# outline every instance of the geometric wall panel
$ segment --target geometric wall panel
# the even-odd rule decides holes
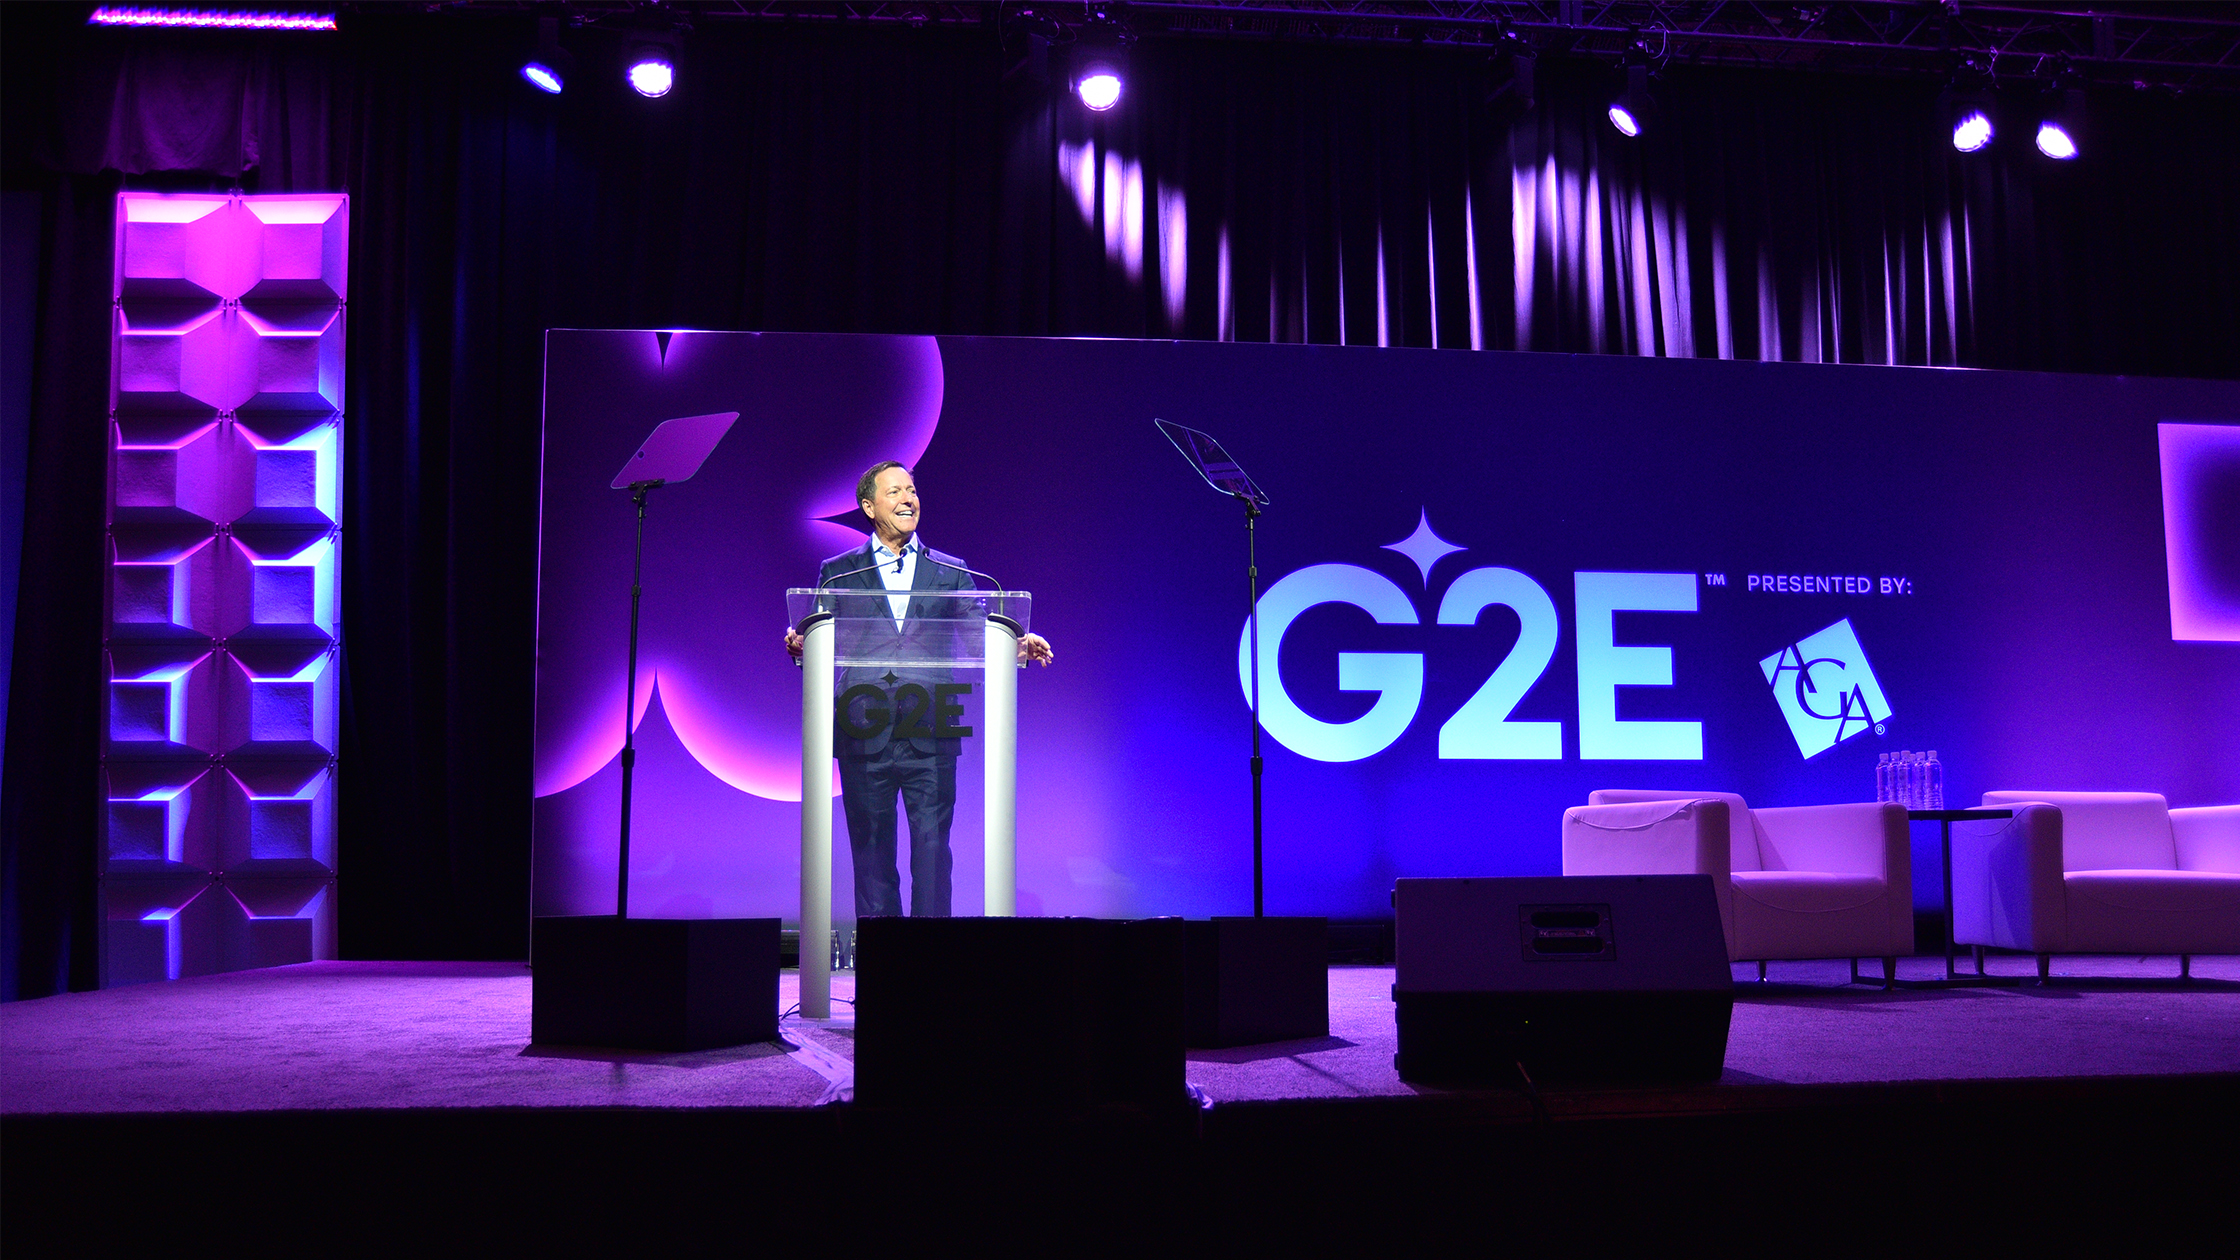
[[[244,417],[235,428],[250,449],[252,504],[236,523],[306,526],[328,529],[338,526],[339,416]]]
[[[221,680],[216,652],[182,653],[175,650],[126,646],[112,642],[108,732],[111,755],[153,757],[216,752],[217,689]]]
[[[338,671],[332,649],[314,646],[307,656],[298,644],[246,645],[239,639],[232,641],[239,650],[229,653],[215,750],[234,756],[263,758],[288,757],[323,766],[334,753],[339,734]]]
[[[330,878],[307,880],[243,879],[229,879],[224,885],[228,911],[216,924],[219,931],[214,970],[233,970],[284,965],[333,956],[334,885]]]
[[[241,449],[229,426],[214,419],[172,435],[128,433],[121,427],[113,437],[114,507],[118,524],[214,525],[230,521],[249,508],[251,492],[245,472],[250,453]]]
[[[259,364],[259,332],[244,319],[237,304],[230,303],[177,337],[179,365],[175,392],[218,412],[232,412],[256,392]]]
[[[182,545],[166,546],[159,544],[146,554],[113,557],[111,571],[112,639],[164,639],[191,636],[216,637],[228,632],[221,628],[221,589],[219,565],[224,553],[216,538],[205,536]]]
[[[306,772],[299,762],[278,762],[266,764],[239,763],[224,774],[226,805],[219,840],[219,857],[229,872],[271,876],[321,874],[334,866],[332,772],[323,766]]]
[[[204,878],[198,880],[131,880],[109,895],[104,935],[104,981],[111,986],[294,963],[334,956],[334,899],[331,879]]]
[[[232,547],[241,559],[246,580],[245,621],[238,632],[258,637],[329,638],[335,633],[335,565],[339,552],[333,534],[325,534],[286,553],[260,556],[241,537],[233,540]]]
[[[263,226],[256,236],[262,250],[257,280],[244,296],[248,301],[291,301],[339,307],[346,300],[347,233],[347,202],[343,197],[292,197],[279,196],[252,199],[242,203],[245,212]]]
[[[214,884],[207,874],[196,877],[105,879],[104,983],[111,985],[168,979],[210,972],[216,933],[212,912],[219,907],[207,898]]]
[[[117,199],[110,433],[108,688],[103,764],[103,982],[121,984],[333,957],[335,922],[338,575],[349,202],[343,195],[123,195]]]
[[[144,414],[207,411],[211,405],[188,392],[187,336],[220,321],[221,309],[216,303],[206,307],[181,303],[142,303],[120,308],[117,317],[118,339],[116,373],[113,383],[118,411],[125,414]]]
[[[177,875],[184,869],[205,873],[214,868],[221,817],[228,804],[221,775],[193,762],[149,763],[118,762],[107,769],[107,870],[152,875]]]
[[[231,406],[244,410],[333,412],[341,407],[343,321],[339,308],[310,312],[299,309],[274,312],[268,319],[244,310],[238,324],[251,337],[250,394]]]

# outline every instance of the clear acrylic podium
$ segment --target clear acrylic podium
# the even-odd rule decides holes
[[[789,622],[802,636],[802,729],[800,1005],[803,1018],[830,1018],[833,803],[830,777],[837,744],[897,737],[979,742],[984,771],[984,914],[1009,917],[1015,913],[1017,651],[1030,623],[1031,596],[1026,592],[796,588],[786,591]]]

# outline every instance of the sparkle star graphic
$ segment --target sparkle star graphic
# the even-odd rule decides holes
[[[1422,574],[1427,587],[1429,574],[1437,561],[1447,555],[1466,549],[1447,542],[1436,535],[1429,524],[1427,510],[1420,517],[1418,526],[1413,534],[1401,542],[1385,545],[1384,549],[1393,550],[1407,557],[1416,564]]]
[[[881,681],[887,683],[890,687],[900,680],[891,670],[881,677]]]

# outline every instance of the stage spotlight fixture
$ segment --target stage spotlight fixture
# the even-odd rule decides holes
[[[573,58],[559,44],[557,35],[558,19],[553,17],[538,18],[539,34],[537,42],[520,67],[522,77],[540,90],[555,95],[562,93],[573,70]]]
[[[1123,95],[1128,72],[1127,46],[1134,41],[1132,33],[1101,9],[1092,9],[1088,20],[1075,33],[1069,88],[1087,109],[1101,113],[1114,109]]]
[[[1007,90],[1039,99],[1046,93],[1055,75],[1066,73],[1067,65],[1062,61],[1053,62],[1053,48],[1061,44],[1065,34],[1064,26],[1039,8],[1025,7],[1008,12],[1002,23],[1002,37],[1006,60],[1003,82]]]
[[[1973,109],[1965,112],[1955,119],[1952,132],[1952,145],[1958,152],[1973,153],[1985,148],[1995,136],[1995,127],[1989,115],[1981,109]]]
[[[1075,92],[1086,107],[1095,112],[1106,112],[1117,104],[1124,87],[1124,76],[1117,67],[1101,62],[1092,62],[1086,65],[1074,84]]]
[[[1991,144],[1996,135],[1991,88],[1992,80],[1988,69],[1973,57],[1960,62],[1939,98],[1940,110],[1949,128],[1953,148],[1962,153],[1976,153]]]
[[[2047,93],[2046,109],[2035,138],[2036,148],[2047,157],[2062,161],[2072,160],[2079,156],[2084,110],[2084,93],[2076,86],[2058,86]]]
[[[675,73],[673,60],[665,53],[657,50],[646,50],[638,53],[631,60],[626,72],[629,85],[641,96],[656,98],[664,96],[673,89]]]
[[[673,31],[639,32],[627,47],[625,53],[625,77],[632,89],[646,98],[659,98],[667,95],[675,86],[678,39]]]
[[[1648,66],[1639,64],[1630,64],[1624,67],[1625,83],[1623,90],[1609,105],[1607,115],[1613,127],[1626,137],[1637,137],[1650,123],[1654,110],[1654,102],[1648,90]]]
[[[1488,86],[1485,103],[1498,111],[1517,113],[1529,112],[1535,107],[1536,53],[1531,45],[1512,29],[1504,29],[1494,52],[1487,58]]]

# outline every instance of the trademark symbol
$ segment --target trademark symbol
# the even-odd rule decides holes
[[[1876,734],[1880,736],[1885,734],[1885,724],[1877,723],[1874,729]]]

